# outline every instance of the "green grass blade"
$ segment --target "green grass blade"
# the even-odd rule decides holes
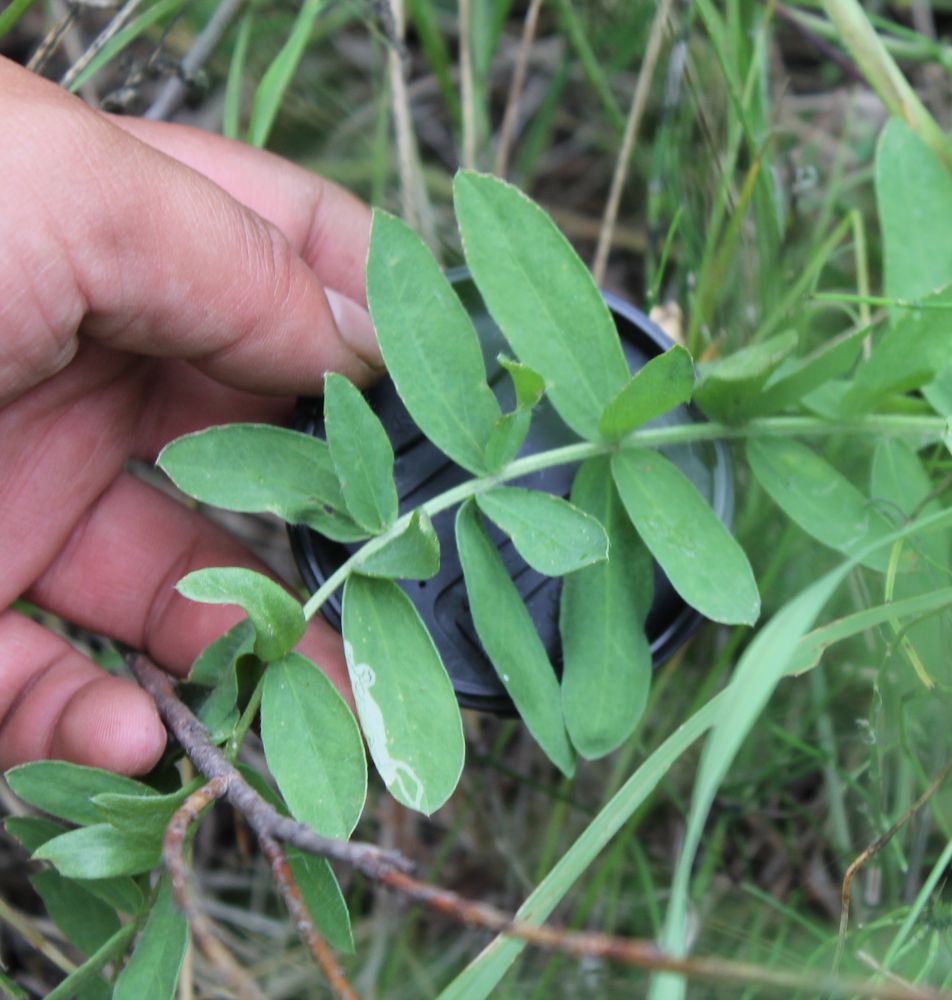
[[[240,138],[240,128],[242,83],[247,54],[255,19],[255,12],[253,7],[244,14],[240,21],[226,81],[224,101],[222,129],[225,136],[236,140]]]

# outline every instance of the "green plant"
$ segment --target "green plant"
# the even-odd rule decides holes
[[[470,271],[519,361],[505,360],[518,404],[504,414],[488,386],[475,331],[456,294],[419,238],[392,215],[376,214],[367,276],[371,309],[389,371],[419,429],[474,477],[412,511],[398,512],[391,444],[360,393],[341,376],[327,375],[325,400],[327,442],[266,425],[230,425],[192,434],[167,446],[158,461],[179,487],[200,501],[239,511],[268,511],[337,540],[367,540],[303,606],[263,576],[237,569],[201,570],[177,585],[192,600],[241,605],[249,619],[210,646],[191,671],[191,700],[214,742],[234,761],[260,709],[261,738],[282,807],[323,837],[346,840],[360,817],[368,782],[360,732],[347,706],[315,664],[292,651],[309,619],[343,586],[343,636],[358,715],[375,767],[392,795],[406,807],[431,814],[452,794],[463,766],[464,746],[459,710],[436,647],[396,579],[428,579],[440,563],[431,517],[456,506],[456,538],[477,633],[537,742],[560,770],[571,776],[577,751],[591,758],[611,751],[630,735],[646,702],[651,660],[641,625],[650,602],[650,552],[685,600],[716,621],[753,625],[761,603],[747,557],[687,479],[657,448],[669,443],[743,437],[751,470],[767,493],[804,530],[849,558],[776,612],[743,654],[729,685],[648,759],[551,873],[520,916],[536,923],[657,782],[672,759],[708,731],[663,939],[671,955],[683,954],[687,879],[712,800],[743,740],[783,675],[813,666],[827,644],[886,620],[899,624],[948,605],[950,589],[925,583],[936,557],[929,533],[948,528],[952,515],[918,500],[919,517],[899,527],[799,437],[848,433],[878,438],[874,471],[878,497],[923,478],[912,443],[944,440],[945,416],[889,412],[896,393],[923,386],[930,399],[940,394],[952,342],[944,333],[946,291],[902,315],[847,382],[861,344],[852,333],[804,358],[795,357],[797,337],[782,334],[696,371],[686,351],[676,346],[630,377],[608,312],[586,269],[548,217],[516,189],[488,176],[460,172],[455,183],[456,209]],[[144,784],[63,764],[40,763],[10,771],[10,786],[25,800],[78,829],[40,820],[10,820],[9,830],[53,868],[35,881],[52,912],[77,912],[81,899],[102,918],[70,929],[91,957],[64,985],[62,995],[127,947],[135,927],[143,924],[141,941],[115,988],[159,975],[170,996],[186,942],[185,921],[171,907],[167,880],[150,893],[141,876],[157,865],[169,821],[198,788],[198,780],[163,795]],[[492,520],[536,571],[564,577],[561,623],[565,660],[562,688],[485,527]],[[351,943],[346,910],[327,862],[294,857],[292,867],[318,927],[339,946]],[[886,582],[886,602],[836,630],[809,631],[840,581],[859,564]],[[542,392],[582,440],[556,450],[517,457]],[[483,996],[519,948],[513,941],[488,951],[447,995]],[[570,501],[507,484],[534,470],[565,463],[579,464]],[[643,426],[692,395],[713,421],[672,427]],[[893,155],[905,164],[932,155],[892,129],[883,139],[882,174],[888,177]],[[833,393],[838,411],[811,415],[802,409]],[[912,329],[927,349],[915,356],[896,348]],[[136,918],[120,927],[116,909]]]

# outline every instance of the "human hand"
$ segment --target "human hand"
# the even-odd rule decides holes
[[[178,126],[105,117],[53,85],[0,58],[0,119],[10,140],[0,155],[0,567],[0,767],[51,756],[131,774],[149,770],[164,749],[165,733],[149,697],[136,686],[102,672],[73,647],[9,607],[20,596],[79,625],[132,645],[182,676],[202,649],[242,617],[236,609],[194,604],[180,597],[173,586],[187,572],[210,565],[262,566],[226,533],[124,471],[128,458],[153,460],[166,441],[209,425],[240,420],[280,422],[288,416],[293,394],[319,392],[325,370],[341,371],[358,384],[370,378],[381,361],[365,306],[363,277],[371,215],[364,205],[330,184],[267,153]],[[348,691],[339,637],[324,622],[313,623],[298,648],[318,662],[341,689]]]

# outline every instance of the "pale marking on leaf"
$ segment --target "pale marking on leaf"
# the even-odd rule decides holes
[[[355,697],[359,708],[364,735],[380,775],[388,788],[395,782],[410,808],[421,809],[425,788],[415,772],[405,761],[392,757],[389,750],[384,717],[382,711],[370,692],[376,681],[376,673],[369,665],[356,663],[351,642],[344,640],[344,649]],[[412,795],[407,786],[408,781],[416,787]]]

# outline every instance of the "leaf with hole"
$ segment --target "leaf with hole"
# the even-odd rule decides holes
[[[342,617],[345,654],[363,735],[377,770],[392,796],[403,804],[428,816],[441,806],[455,790],[463,765],[465,748],[460,714],[454,690],[433,640],[408,596],[392,581],[352,575],[345,584]]]
[[[630,736],[644,711],[651,680],[652,658],[644,627],[653,597],[653,563],[649,552],[634,530],[612,482],[609,459],[599,458],[582,464],[575,477],[570,498],[577,507],[595,517],[604,527],[610,542],[608,559],[569,575],[563,583],[560,610],[560,629],[563,657],[562,704],[565,723],[573,745],[584,758],[593,759],[609,753]]]
[[[327,443],[308,434],[268,425],[250,424],[232,424],[207,429],[183,436],[168,444],[160,453],[156,463],[172,480],[179,489],[203,503],[242,513],[272,513],[290,524],[304,524],[333,540],[343,542],[356,541],[367,537],[367,531],[355,523],[348,514]]]
[[[453,180],[454,203],[467,264],[491,315],[520,360],[544,377],[548,399],[567,425],[579,435],[590,440],[600,439],[599,420],[607,404],[629,380],[629,370],[612,317],[586,266],[548,215],[514,186],[489,176],[460,171]]]
[[[334,686],[318,666],[299,654],[292,653],[266,670],[261,712],[261,735],[269,768],[293,816],[324,836],[346,840],[360,817],[366,794],[367,774],[363,743],[351,711]]]
[[[255,629],[254,654],[266,662],[281,658],[301,639],[307,629],[301,606],[283,587],[261,573],[237,567],[203,569],[190,573],[177,583],[176,589],[188,599],[202,603],[236,605],[244,610]]]
[[[760,599],[751,567],[743,550],[695,487],[673,463],[659,453],[639,448],[620,451],[611,460],[612,475],[629,518],[675,589],[687,603],[712,620],[732,624],[754,624],[760,612]]]
[[[651,359],[639,370],[607,405],[599,421],[600,434],[608,440],[617,440],[643,424],[690,400],[695,382],[694,364],[690,354],[685,348],[675,345],[660,355]]]
[[[778,506],[809,535],[824,544],[848,555],[852,555],[868,546],[871,541],[888,533],[892,526],[873,504],[834,467],[810,448],[792,439],[754,439],[747,442],[747,459],[757,480]],[[889,562],[889,552],[878,550],[866,558],[865,565],[884,572]]]
[[[488,657],[528,728],[545,753],[567,777],[574,773],[575,761],[563,720],[560,689],[554,670],[529,614],[493,543],[482,524],[478,508],[471,499],[459,508],[456,521],[456,541],[474,625]]]
[[[481,512],[510,537],[514,546],[527,563],[539,572],[551,576],[562,575],[606,559],[608,555],[608,537],[598,520],[559,497],[545,492],[514,487],[498,487],[476,496],[476,502]]]
[[[390,377],[413,420],[432,442],[458,464],[478,475],[486,472],[485,449],[493,429],[501,417],[501,410],[486,380],[486,371],[478,336],[470,318],[444,274],[420,238],[400,220],[380,210],[374,211],[367,274],[368,302],[377,337]]]
[[[393,476],[394,454],[385,430],[359,390],[344,377],[335,373],[327,373],[324,385],[324,417],[327,442],[348,511],[353,519],[372,534],[378,534],[388,528],[397,518],[398,498]]]

